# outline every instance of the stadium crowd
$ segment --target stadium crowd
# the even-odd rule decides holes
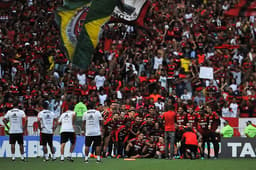
[[[0,9],[0,16],[0,114],[4,115],[12,106],[13,100],[20,100],[20,106],[28,116],[36,116],[41,109],[43,101],[48,100],[50,104],[50,109],[58,116],[67,109],[70,104],[74,105],[82,100],[85,104],[92,103],[103,113],[105,120],[106,136],[104,148],[106,153],[109,142],[115,142],[120,156],[129,139],[136,138],[135,143],[140,143],[141,138],[139,134],[143,133],[149,143],[156,141],[156,145],[151,144],[147,146],[158,146],[160,153],[162,148],[163,138],[163,124],[161,116],[171,105],[181,116],[182,123],[177,120],[178,128],[182,129],[189,121],[189,115],[194,114],[195,123],[203,115],[207,116],[206,125],[207,131],[215,130],[211,124],[211,120],[217,120],[221,117],[256,117],[256,96],[255,92],[256,82],[256,54],[255,50],[256,22],[256,17],[228,17],[223,14],[238,2],[234,0],[221,1],[217,0],[206,1],[196,0],[189,1],[175,0],[151,0],[151,5],[144,20],[143,26],[114,22],[104,26],[103,34],[95,51],[93,60],[87,70],[78,69],[70,63],[61,49],[60,33],[54,20],[54,9],[62,4],[62,0],[28,1],[22,0],[14,2],[10,9]],[[212,67],[214,71],[214,80],[199,79],[200,66]],[[200,131],[197,123],[193,126]],[[117,141],[126,141],[124,144]],[[204,140],[209,141],[210,137]]]

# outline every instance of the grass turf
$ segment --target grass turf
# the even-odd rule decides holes
[[[23,162],[17,159],[13,163],[10,158],[0,158],[0,166],[2,170],[85,170],[83,169],[94,170],[98,169],[105,170],[103,169],[110,170],[169,170],[173,169],[182,170],[255,170],[255,159],[229,159],[207,160],[170,160],[142,159],[138,159],[134,161],[125,161],[122,159],[103,159],[103,163],[96,164],[95,159],[90,159],[88,164],[84,163],[82,158],[75,159],[75,162],[68,162],[66,159],[63,163],[58,159],[54,161],[43,162],[42,158],[30,158],[27,162]]]

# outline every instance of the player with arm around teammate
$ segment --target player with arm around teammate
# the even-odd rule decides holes
[[[9,136],[9,142],[11,145],[12,162],[13,161],[15,161],[15,145],[17,141],[18,143],[20,148],[21,160],[24,161],[25,161],[24,152],[24,147],[23,142],[24,144],[23,138],[23,134],[27,126],[27,119],[24,111],[19,109],[18,108],[18,101],[14,101],[13,106],[13,108],[8,111],[5,115],[3,121],[8,130]],[[10,122],[10,126],[8,126],[8,122]],[[25,123],[23,127],[23,122],[25,122]]]
[[[56,123],[57,121],[55,115],[52,111],[48,110],[49,104],[49,102],[48,101],[44,101],[43,106],[43,110],[38,113],[38,123],[40,131],[40,145],[44,146],[43,147],[44,157],[44,161],[48,161],[49,159],[47,147],[47,143],[49,145],[51,153],[52,153],[52,160],[56,160],[54,147],[53,146],[53,133],[56,127]]]
[[[94,107],[92,103],[89,103],[87,107],[89,110],[83,114],[83,124],[82,128],[85,132],[85,163],[88,163],[88,160],[89,148],[93,142],[96,147],[96,157],[97,155],[96,163],[100,163],[101,161],[100,154],[103,135],[103,131],[102,133],[103,127],[103,119],[101,113],[97,110],[93,109]]]

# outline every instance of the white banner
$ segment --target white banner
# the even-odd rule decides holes
[[[213,68],[211,67],[200,67],[200,69],[199,78],[206,79],[211,79],[212,81],[213,77]]]

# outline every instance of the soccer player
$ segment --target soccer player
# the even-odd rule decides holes
[[[118,154],[117,159],[119,159],[119,158],[124,156],[123,153],[125,147],[128,139],[129,137],[130,129],[131,127],[130,122],[126,122],[126,124],[119,127],[115,133],[115,138],[117,145],[117,152]]]
[[[145,134],[141,133],[138,135],[139,136],[130,140],[129,141],[127,146],[126,147],[126,152],[127,156],[134,159],[137,158],[141,158],[143,154],[142,155],[142,150],[145,145],[145,141],[142,139],[144,139],[144,135]]]
[[[207,143],[208,151],[208,153],[210,149],[209,148],[210,146],[209,137],[208,120],[208,115],[204,112],[206,111],[202,109],[201,108],[200,113],[198,116],[198,122],[197,129],[198,131],[201,135],[202,139],[201,144],[202,142],[201,149],[201,159],[204,159],[204,153],[205,143]]]
[[[82,129],[86,130],[85,131],[85,163],[88,163],[88,161],[89,148],[93,142],[96,147],[96,157],[97,155],[96,163],[100,163],[101,161],[100,155],[102,139],[104,133],[102,133],[103,129],[103,119],[101,113],[93,108],[93,104],[90,104],[87,106],[89,110],[83,114],[83,124]]]
[[[18,101],[14,101],[13,104],[13,108],[6,113],[4,117],[3,121],[8,130],[9,136],[9,141],[11,145],[12,162],[13,161],[15,161],[15,145],[17,141],[18,143],[20,148],[21,160],[25,162],[24,151],[23,138],[23,134],[27,126],[27,119],[24,111],[18,109]],[[10,122],[10,126],[8,126],[8,122]],[[23,122],[25,122],[24,125],[23,127]]]
[[[176,127],[175,140],[176,140],[175,142],[176,144],[181,142],[181,138],[184,131],[184,128],[186,124],[186,113],[183,108],[182,106],[179,106],[177,111],[176,118],[176,122],[177,126]],[[180,147],[181,148],[178,148],[180,152],[180,156],[182,159],[184,148]]]
[[[182,136],[182,144],[184,144],[185,152],[186,153],[190,156],[191,159],[195,159],[196,157],[198,145],[197,135],[195,131],[193,131],[192,126],[191,124],[191,126],[185,129],[185,131]],[[185,153],[184,155],[187,157]]]
[[[216,132],[217,129],[220,124],[220,119],[217,113],[211,110],[213,109],[209,106],[206,106],[206,110],[208,114],[208,119],[209,123],[208,121],[209,134],[210,140],[213,144],[214,150],[214,154],[216,160],[218,158],[219,150],[220,135],[221,134]],[[209,153],[208,154],[209,156]]]
[[[75,112],[73,111],[74,107],[71,103],[68,107],[69,110],[68,110],[61,115],[58,121],[58,122],[61,126],[61,131],[60,129],[61,137],[61,161],[64,161],[64,151],[65,145],[69,139],[71,143],[70,150],[70,151],[68,155],[67,159],[72,162],[74,161],[72,158],[72,153],[75,147],[76,137],[74,125],[75,120],[76,116]]]
[[[43,110],[38,113],[38,123],[40,131],[40,143],[43,147],[44,157],[44,161],[48,161],[49,159],[47,147],[47,142],[49,146],[52,154],[52,160],[56,160],[54,147],[53,146],[53,133],[56,127],[56,118],[54,113],[49,110],[48,111],[49,103],[48,101],[44,101],[43,106]]]
[[[156,154],[158,158],[158,159],[167,158],[168,160],[168,152],[167,154],[165,153],[169,150],[166,149],[166,145],[164,141],[164,138],[163,137],[159,137],[159,140],[156,145]]]
[[[187,126],[189,125],[193,125],[192,126],[195,130],[197,126],[197,119],[198,115],[195,111],[194,113],[193,107],[189,107],[187,110],[186,121],[187,119]]]
[[[116,119],[118,118],[118,114],[115,114],[110,117],[106,119],[105,118],[104,127],[104,140],[103,153],[103,157],[111,156],[111,154],[113,147],[113,139],[112,139],[115,131],[116,131],[117,126],[116,125],[116,121],[117,123]]]

